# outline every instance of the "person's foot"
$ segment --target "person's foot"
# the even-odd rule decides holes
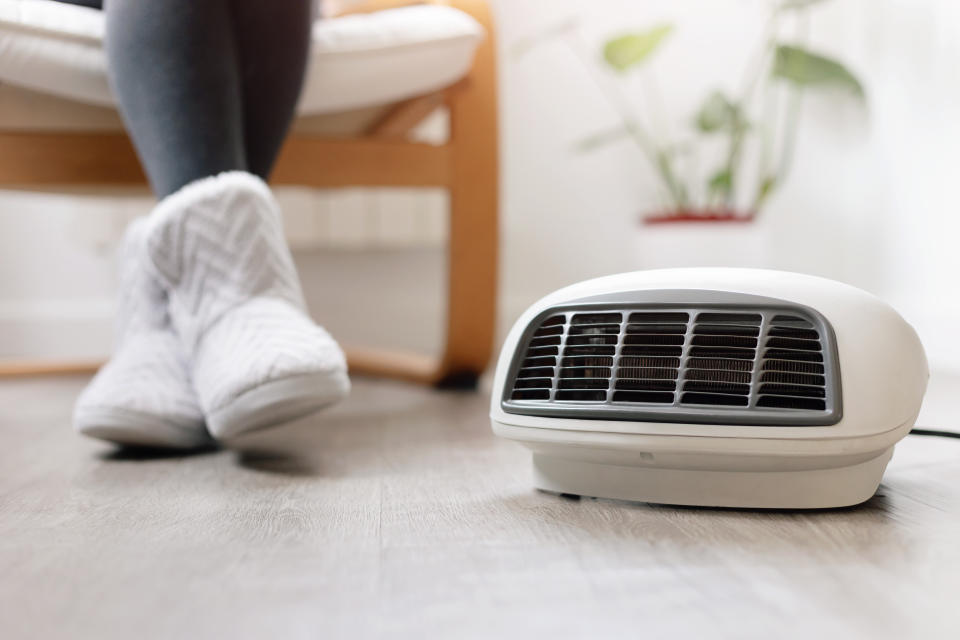
[[[159,285],[144,268],[144,220],[140,219],[131,224],[120,247],[120,294],[116,353],[80,395],[74,409],[74,426],[79,433],[123,445],[187,449],[209,445],[212,441],[204,425],[204,419],[190,381],[189,372],[182,347],[172,330],[167,312],[165,295]]]
[[[149,264],[168,293],[171,320],[191,359],[193,382],[210,431],[218,439],[228,439],[247,432],[277,425],[314,412],[345,397],[350,389],[344,355],[335,341],[306,315],[300,284],[283,233],[279,208],[265,182],[245,172],[231,172],[194,182],[162,201],[150,218],[147,242]]]

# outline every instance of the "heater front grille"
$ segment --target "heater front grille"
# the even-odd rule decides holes
[[[534,415],[648,421],[735,424],[804,425],[836,424],[840,417],[839,373],[832,330],[820,314],[804,307],[716,307],[684,305],[593,308],[593,304],[554,308],[538,316],[521,340],[508,375],[502,406],[506,412]]]

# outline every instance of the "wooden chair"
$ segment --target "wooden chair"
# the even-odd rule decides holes
[[[468,75],[451,88],[396,104],[360,137],[344,139],[292,134],[282,151],[273,178],[273,184],[318,187],[442,187],[450,193],[446,333],[442,354],[436,359],[421,354],[359,347],[346,348],[351,372],[391,377],[440,386],[472,386],[488,363],[493,345],[496,308],[498,244],[498,158],[496,74],[493,27],[488,7],[483,0],[431,0],[435,4],[446,4],[469,13],[488,30]],[[130,140],[122,133],[0,131],[0,186],[7,188],[48,187],[52,185],[117,185],[146,184]],[[91,372],[100,364],[87,362],[0,361],[0,376]],[[445,106],[449,113],[450,129],[446,144],[432,145],[408,141],[405,136],[432,111]],[[419,3],[411,0],[371,0],[349,12],[372,11]]]

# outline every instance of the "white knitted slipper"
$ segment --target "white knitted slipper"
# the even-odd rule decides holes
[[[204,426],[204,419],[189,379],[189,372],[181,344],[172,331],[166,309],[166,297],[156,280],[145,270],[144,219],[131,223],[120,247],[120,277],[116,352],[109,362],[100,370],[77,400],[74,412],[74,427],[81,434],[125,445],[186,449],[209,445],[212,441]]]
[[[336,342],[307,316],[298,277],[284,237],[279,208],[265,182],[246,172],[230,172],[191,183],[162,201],[148,221],[147,244],[151,267],[168,293],[172,323],[191,357],[193,381],[211,433],[218,439],[227,439],[250,431],[277,425],[313,412],[344,398],[349,389],[345,358]]]

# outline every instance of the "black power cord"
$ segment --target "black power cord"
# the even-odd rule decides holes
[[[908,434],[923,436],[943,437],[950,438],[956,438],[960,439],[960,432],[921,428],[914,428]]]

